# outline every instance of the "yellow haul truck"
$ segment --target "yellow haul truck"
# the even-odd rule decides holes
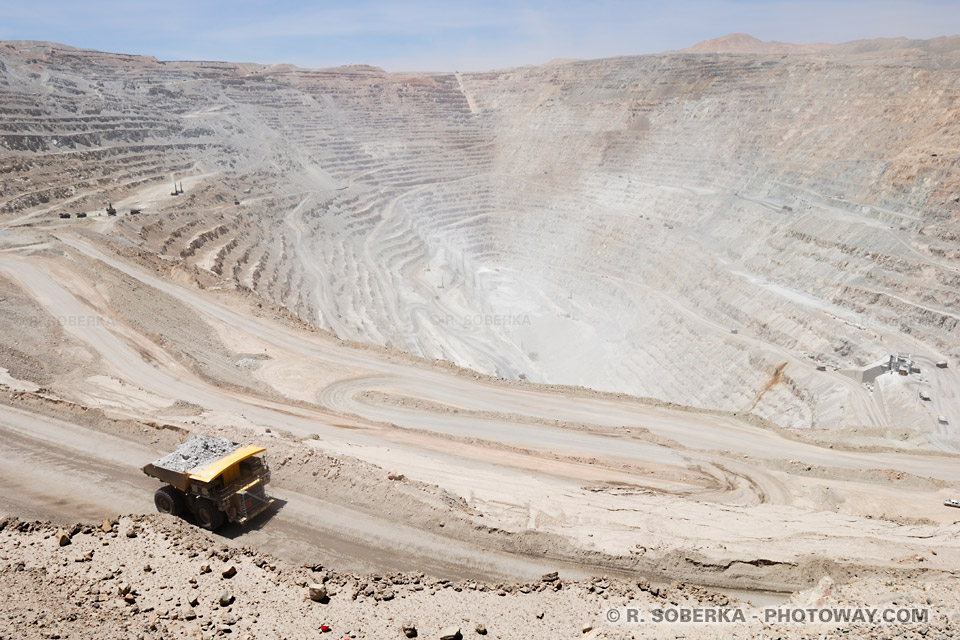
[[[265,494],[265,485],[269,482],[270,474],[266,461],[260,456],[266,449],[255,446],[244,446],[224,438],[214,438],[206,436],[195,436],[182,444],[173,452],[143,467],[144,474],[158,479],[167,485],[156,491],[154,498],[158,511],[178,516],[187,509],[204,529],[215,530],[228,520],[242,525],[269,508],[274,501]]]

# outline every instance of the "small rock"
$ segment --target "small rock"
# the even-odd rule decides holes
[[[229,579],[236,575],[237,571],[236,567],[234,565],[230,565],[230,566],[223,570],[222,573],[223,578]]]
[[[200,573],[203,574],[209,573],[211,572],[211,568],[209,564],[202,564],[200,568]]]
[[[109,533],[113,531],[113,526],[109,519],[105,519],[100,527],[101,531],[105,533]]]
[[[413,638],[417,637],[417,629],[412,621],[405,621],[402,625],[402,630],[405,637],[409,638]]]
[[[593,630],[593,628],[591,625],[587,625],[582,628],[582,633],[586,634]]]
[[[128,583],[122,583],[118,588],[119,595],[123,596],[131,592],[132,586]]]
[[[199,603],[199,598],[195,595],[191,595],[188,600],[188,604],[192,607],[196,607]]]
[[[224,607],[228,606],[234,602],[234,595],[230,589],[226,589],[219,597],[219,602],[220,606]]]
[[[123,597],[124,601],[128,603],[129,604],[134,604],[136,600],[135,595],[131,592],[127,592]]]
[[[192,606],[187,606],[184,611],[182,615],[185,620],[191,620],[196,619],[197,616],[195,611]]]
[[[57,541],[59,546],[66,546],[71,544],[71,535],[62,529],[58,529],[55,535]]]
[[[316,602],[325,602],[328,598],[327,589],[323,584],[315,583],[308,586],[309,598]]]
[[[544,582],[552,582],[557,581],[559,577],[557,572],[552,572],[546,574],[542,576],[541,580]]]
[[[125,534],[127,538],[136,538],[138,534],[136,527],[131,526],[126,530]]]
[[[476,633],[480,635],[486,635],[487,631],[486,627],[482,624],[478,623],[475,628]]]
[[[445,627],[440,631],[439,640],[460,640],[461,636],[460,628],[456,626],[452,625],[451,626]]]
[[[537,611],[536,618],[539,619],[543,619],[545,614],[543,611],[539,611],[538,613]]]
[[[233,613],[228,613],[222,617],[222,623],[232,626],[236,624],[240,620],[240,616]]]
[[[152,568],[150,564],[145,564],[143,568],[143,571],[147,573],[151,572],[152,570]]]

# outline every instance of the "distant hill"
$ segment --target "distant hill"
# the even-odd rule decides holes
[[[685,49],[672,51],[667,53],[713,53],[767,55],[823,53],[831,55],[865,57],[876,60],[878,56],[925,55],[955,54],[960,51],[960,36],[947,36],[926,40],[911,39],[903,37],[859,40],[837,44],[821,43],[799,44],[760,40],[746,33],[735,33],[698,43]]]
[[[826,50],[834,46],[826,43],[798,44],[770,41],[762,41],[748,34],[742,33],[736,33],[704,41],[677,52],[682,53],[723,53],[746,54],[783,54],[814,53]]]

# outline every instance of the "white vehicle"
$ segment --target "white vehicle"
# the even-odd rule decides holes
[[[948,424],[948,421],[946,417],[942,414],[938,414],[937,418],[939,423],[944,425]]]
[[[947,368],[948,364],[947,361],[938,361],[935,365],[939,368]]]
[[[944,505],[947,506],[953,507],[960,508],[960,500],[952,499],[948,499],[944,501]]]

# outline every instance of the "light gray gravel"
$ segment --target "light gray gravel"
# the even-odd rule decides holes
[[[240,444],[224,438],[219,438],[197,435],[182,444],[173,452],[157,460],[153,464],[158,467],[179,472],[186,472],[199,466],[203,466],[239,448]]]

